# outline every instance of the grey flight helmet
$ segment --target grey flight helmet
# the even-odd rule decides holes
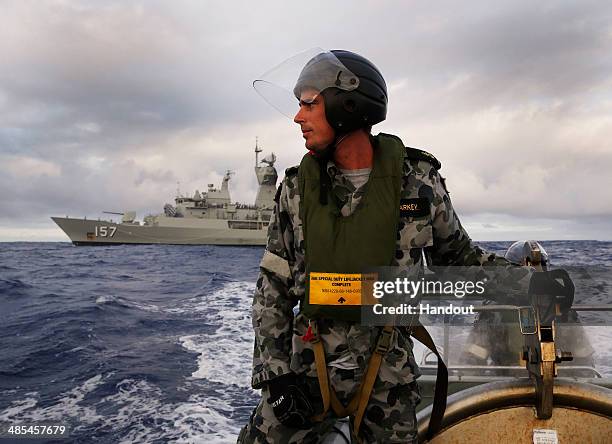
[[[541,267],[545,271],[550,264],[549,261],[549,255],[541,244],[534,240],[522,240],[513,243],[506,252],[504,256],[507,260],[516,265]]]
[[[360,128],[368,128],[386,119],[388,99],[387,87],[384,78],[376,66],[363,56],[347,50],[333,50],[318,54],[308,61],[302,70],[293,90],[295,97],[299,100],[304,100],[303,91],[311,91],[324,96],[326,118],[335,131],[337,137]]]

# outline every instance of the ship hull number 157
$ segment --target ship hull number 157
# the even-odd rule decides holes
[[[113,226],[107,226],[101,225],[99,226],[95,226],[95,236],[98,237],[113,237],[117,229],[117,227]]]

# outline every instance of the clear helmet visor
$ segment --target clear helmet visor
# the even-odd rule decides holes
[[[359,78],[350,71],[332,52],[317,48],[313,48],[290,58],[263,74],[253,82],[253,86],[257,93],[268,103],[287,117],[293,118],[298,111],[300,101],[308,103],[312,102],[316,96],[326,89],[332,87],[347,91],[356,90],[359,85]]]

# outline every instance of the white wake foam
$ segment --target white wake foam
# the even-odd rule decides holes
[[[97,414],[95,409],[81,404],[86,395],[96,389],[103,381],[102,375],[96,375],[78,386],[63,394],[57,403],[47,407],[38,407],[38,394],[34,392],[26,395],[29,396],[21,400],[15,401],[6,409],[0,413],[0,422],[63,422],[69,419],[74,420],[80,424],[92,424],[104,418]]]
[[[250,387],[250,382],[252,363],[253,337],[250,314],[253,294],[255,287],[253,282],[234,282],[227,284],[221,289],[208,295],[192,300],[188,304],[174,310],[186,310],[192,313],[196,312],[202,314],[202,320],[215,328],[214,333],[184,336],[179,339],[182,346],[189,350],[199,354],[198,363],[198,369],[192,374],[192,378],[204,378],[208,380],[225,384],[233,384],[243,387]],[[234,305],[227,300],[230,296],[235,301]]]

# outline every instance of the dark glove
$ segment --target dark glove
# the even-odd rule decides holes
[[[532,275],[529,286],[529,295],[544,295],[554,297],[554,302],[559,304],[562,315],[567,313],[573,304],[575,287],[567,271],[563,269],[556,269],[550,271],[536,272]]]
[[[276,418],[284,425],[288,427],[303,429],[311,427],[309,419],[314,413],[313,408],[308,398],[298,386],[295,374],[287,374],[270,380],[269,385],[270,396],[267,401],[271,405]]]

